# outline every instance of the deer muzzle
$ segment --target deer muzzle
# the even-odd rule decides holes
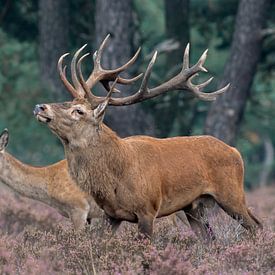
[[[38,121],[46,123],[50,122],[52,119],[49,115],[47,111],[48,111],[48,108],[46,104],[37,104],[34,109],[33,112],[34,116],[36,117]]]

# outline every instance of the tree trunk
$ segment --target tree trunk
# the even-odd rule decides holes
[[[264,159],[261,171],[260,170],[259,183],[260,183],[259,186],[262,187],[266,186],[268,182],[270,175],[272,171],[272,167],[274,159],[274,150],[271,138],[269,136],[265,136],[263,137],[264,153]]]
[[[65,53],[68,49],[68,43],[69,39],[68,37],[69,15],[69,5],[68,1],[64,0],[39,0],[39,46],[40,68],[40,73],[42,82],[45,88],[52,91],[56,99],[64,99],[64,95],[66,95],[65,90],[62,85],[57,70],[57,62],[60,56]]]
[[[172,39],[179,42],[179,46],[177,50],[172,51],[166,55],[168,55],[167,61],[168,65],[175,66],[181,66],[182,62],[183,49],[184,49],[189,41],[190,36],[189,25],[189,0],[165,0],[165,14],[166,36],[168,39]]]
[[[167,64],[168,72],[167,78],[168,78],[175,74],[175,71],[179,71],[181,69],[183,54],[183,52],[190,38],[189,21],[189,0],[165,0],[165,15],[166,35],[167,39],[173,39],[178,45],[178,49],[172,51],[167,53]],[[183,100],[182,94],[178,93],[171,93],[169,103],[167,107],[161,109],[162,116],[161,125],[157,126],[159,127],[161,132],[161,136],[168,136],[172,129],[174,122],[177,118],[183,117],[186,119],[178,121],[179,127],[180,135],[187,135],[190,130],[190,121],[192,116],[190,110],[190,104],[194,110],[193,101],[186,99]],[[179,101],[184,104],[182,105],[180,107]]]
[[[103,55],[102,60],[103,67],[108,68],[115,68],[127,62],[133,56],[133,38],[134,34],[133,13],[133,0],[118,0],[114,1],[110,0],[97,0],[96,3],[96,45],[98,47],[107,34],[110,33],[111,37]],[[146,114],[142,109],[140,104],[124,107],[109,107],[107,112],[106,123],[121,136],[125,136],[137,134],[154,134],[154,128],[153,121],[150,115]],[[124,96],[129,95],[130,91],[136,90],[132,87],[122,86],[118,86],[122,93],[120,96]],[[128,71],[123,77],[131,77],[131,75]]]
[[[241,0],[239,4],[235,25],[235,29],[229,57],[224,70],[224,74],[219,86],[223,86],[229,82],[231,85],[228,91],[223,95],[218,97],[216,101],[212,105],[207,116],[204,130],[205,134],[209,134],[218,138],[231,145],[235,143],[236,138],[242,119],[245,107],[249,94],[261,53],[262,45],[262,37],[261,32],[266,21],[266,16],[270,0]]]

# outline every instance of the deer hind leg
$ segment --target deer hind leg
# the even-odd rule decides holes
[[[110,230],[111,228],[112,236],[115,234],[119,227],[121,223],[121,220],[113,219],[115,218],[109,217],[107,215],[107,220]]]
[[[187,219],[192,229],[196,235],[200,238],[202,237],[203,239],[207,241],[214,240],[215,238],[214,232],[209,224],[207,216],[205,212],[205,209],[202,203],[198,203],[200,204],[193,205],[189,205],[189,206],[184,208],[184,210],[186,214]]]
[[[260,229],[263,229],[263,225],[262,224],[258,219],[258,217],[257,219],[253,213],[252,215],[252,213],[247,207],[247,211],[249,215],[254,221],[258,226]]]
[[[257,226],[262,227],[261,223],[256,219],[248,209],[245,204],[245,200],[243,199],[240,201],[241,200],[234,198],[231,193],[230,202],[228,200],[217,197],[217,201],[220,207],[229,215],[236,220],[247,230],[251,232],[254,232]]]
[[[102,216],[102,220],[101,229],[99,233],[100,236],[102,237],[105,231],[105,228],[108,232],[110,229],[111,233],[111,237],[116,233],[121,223],[121,220],[118,220],[111,217],[105,214],[105,215]]]
[[[219,204],[224,211],[229,215],[236,220],[247,230],[251,232],[254,232],[256,228],[256,225],[254,221],[250,216],[245,206],[238,208],[234,206],[228,205],[221,203],[219,203]]]

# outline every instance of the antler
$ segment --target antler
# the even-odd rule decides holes
[[[126,79],[119,76],[120,73],[124,71],[135,62],[140,52],[140,47],[135,54],[127,63],[116,69],[110,70],[106,70],[102,68],[101,64],[101,60],[102,54],[110,35],[108,34],[100,46],[98,51],[95,52],[93,56],[94,68],[92,72],[85,82],[81,71],[81,62],[88,54],[83,55],[76,63],[79,55],[87,45],[87,43],[77,51],[74,55],[71,64],[71,75],[74,86],[70,83],[66,77],[66,65],[63,69],[63,60],[70,53],[67,53],[61,56],[58,62],[58,68],[61,80],[73,97],[78,98],[82,98],[86,96],[89,100],[95,104],[102,102],[103,98],[94,96],[90,91],[96,83],[100,82],[108,92],[110,89],[109,83],[116,80],[117,83],[126,85],[132,83],[140,78],[142,74],[130,79]],[[76,66],[78,69],[80,79],[78,79],[76,71]],[[119,92],[119,90],[115,89],[113,90]]]
[[[155,52],[147,68],[145,73],[139,90],[134,94],[126,97],[120,98],[110,98],[109,105],[118,106],[129,105],[149,99],[172,90],[187,90],[193,93],[197,97],[205,101],[211,101],[215,100],[217,96],[223,93],[228,89],[230,84],[228,84],[224,87],[216,91],[209,93],[203,92],[204,87],[208,85],[212,81],[213,77],[202,83],[196,85],[192,83],[193,78],[197,76],[200,71],[207,72],[207,69],[203,66],[207,57],[208,50],[204,51],[197,63],[191,67],[189,67],[189,42],[184,53],[182,69],[180,73],[171,79],[164,83],[158,86],[151,89],[148,88],[148,82],[151,74],[152,68],[156,60],[157,52]]]
[[[193,78],[197,76],[200,71],[207,72],[206,68],[203,66],[206,60],[208,49],[203,53],[197,63],[189,68],[189,43],[185,50],[182,69],[180,73],[166,82],[156,87],[149,89],[148,84],[152,69],[156,59],[157,51],[153,56],[146,70],[140,87],[138,91],[132,95],[126,97],[116,98],[110,97],[108,105],[119,106],[134,104],[157,96],[172,90],[186,90],[192,93],[197,97],[205,101],[211,101],[215,100],[217,96],[225,92],[229,88],[229,84],[222,88],[216,91],[208,93],[203,92],[203,89],[212,81],[213,77],[202,83],[197,85],[192,83]],[[74,97],[85,97],[90,101],[91,105],[95,107],[104,101],[105,97],[99,97],[94,95],[91,91],[91,88],[100,81],[107,91],[110,91],[110,87],[109,83],[116,80],[116,83],[124,84],[125,85],[130,84],[140,78],[143,75],[141,74],[131,79],[126,79],[119,76],[119,74],[135,62],[140,51],[140,47],[135,54],[127,63],[116,69],[110,70],[103,69],[101,65],[101,60],[102,54],[110,35],[107,35],[97,51],[93,54],[94,68],[87,81],[84,80],[81,67],[83,60],[88,54],[83,55],[76,64],[79,55],[86,45],[85,45],[77,51],[73,57],[71,64],[71,72],[74,88],[67,79],[65,74],[66,66],[63,68],[62,63],[64,58],[69,53],[62,55],[58,62],[58,67],[61,79],[66,87]],[[118,91],[113,86],[113,92]],[[77,71],[79,76],[78,80]]]

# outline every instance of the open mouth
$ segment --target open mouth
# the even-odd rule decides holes
[[[38,121],[45,123],[47,123],[51,122],[52,118],[46,116],[39,113],[35,115]]]

